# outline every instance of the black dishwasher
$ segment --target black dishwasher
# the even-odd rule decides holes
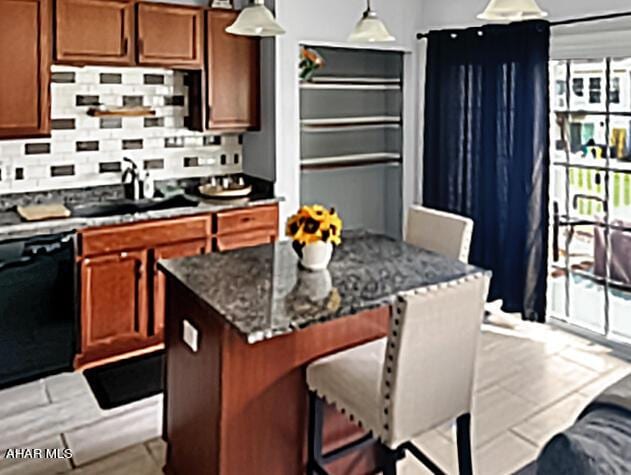
[[[76,298],[75,241],[73,234],[56,234],[16,240],[0,241],[0,388],[24,382],[57,372],[71,369],[75,351],[77,311]]]

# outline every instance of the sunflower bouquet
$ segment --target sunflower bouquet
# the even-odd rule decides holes
[[[334,209],[329,210],[320,205],[315,205],[311,206],[304,206],[294,215],[287,220],[286,234],[301,245],[308,245],[320,241],[329,242],[335,245],[341,245],[341,238],[342,222],[338,215]]]
[[[293,247],[300,259],[303,267],[312,270],[323,270],[331,259],[333,251],[333,247],[341,244],[342,221],[334,209],[329,210],[322,205],[304,206],[294,215],[287,220],[286,235],[293,239]]]

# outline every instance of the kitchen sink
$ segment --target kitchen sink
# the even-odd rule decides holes
[[[193,207],[198,206],[199,202],[184,195],[177,195],[167,198],[159,198],[136,200],[132,200],[124,199],[82,204],[70,208],[73,217],[104,217],[118,215],[162,210],[185,207]]]

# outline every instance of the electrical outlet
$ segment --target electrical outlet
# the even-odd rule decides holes
[[[198,330],[187,320],[183,320],[183,340],[195,354],[198,350]]]

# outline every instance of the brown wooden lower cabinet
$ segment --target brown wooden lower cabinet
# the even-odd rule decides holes
[[[84,259],[81,264],[81,323],[82,331],[81,346],[82,350],[77,360],[78,364],[109,357],[121,352],[133,350],[143,346],[147,337],[148,321],[147,290],[147,254],[144,250],[133,252],[122,252]]]
[[[164,245],[158,247],[154,249],[153,254],[152,266],[154,287],[153,292],[153,313],[152,334],[163,336],[164,326],[165,304],[165,277],[162,271],[158,269],[157,264],[159,260],[194,256],[208,253],[210,250],[207,240],[197,240],[195,241]]]
[[[80,233],[81,319],[81,349],[75,360],[75,367],[100,364],[160,345],[163,341],[165,308],[165,276],[156,268],[159,260],[193,256],[211,252],[213,247],[220,251],[225,251],[273,242],[277,237],[278,208],[270,205],[222,212],[215,215],[204,215],[85,230]],[[212,220],[219,235],[213,236],[211,224]]]

